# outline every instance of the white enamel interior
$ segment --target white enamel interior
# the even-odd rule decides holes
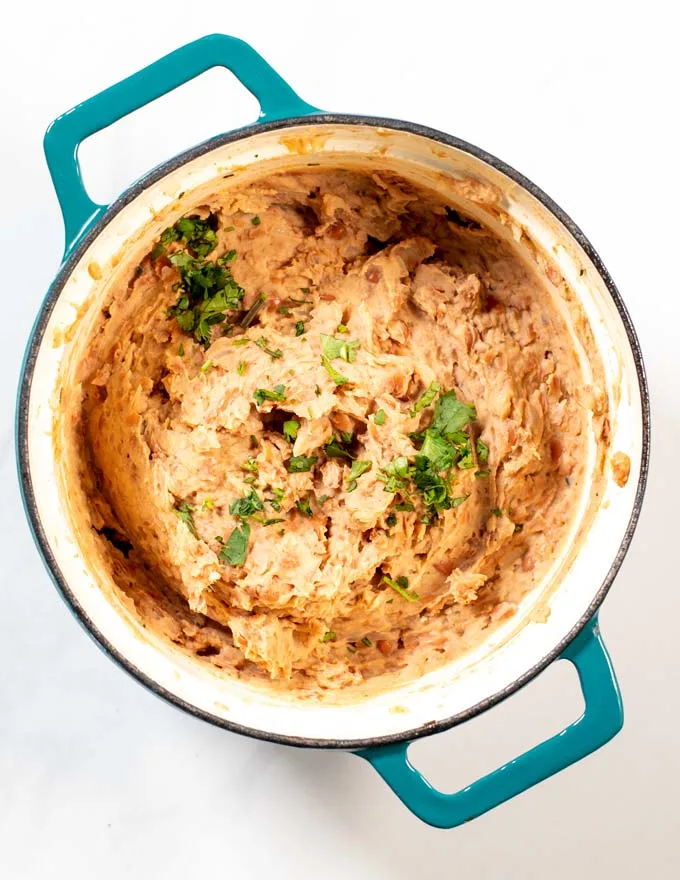
[[[29,400],[29,464],[39,517],[59,569],[93,626],[135,667],[179,699],[218,718],[274,735],[330,740],[354,740],[393,735],[454,716],[506,688],[548,654],[578,622],[602,584],[615,557],[632,512],[641,463],[642,443],[641,395],[632,353],[622,320],[598,272],[573,237],[537,199],[505,175],[466,152],[408,132],[336,123],[300,126],[255,134],[215,149],[186,164],[143,191],[111,220],[85,253],[65,285],[51,315],[35,365]],[[632,463],[630,478],[623,490],[613,483],[608,467],[601,503],[575,559],[547,599],[539,588],[526,598],[517,614],[475,652],[404,687],[352,704],[337,706],[298,702],[266,695],[240,683],[213,674],[209,666],[189,660],[171,648],[153,642],[94,581],[76,543],[58,492],[53,446],[51,398],[57,383],[59,367],[71,343],[54,344],[55,334],[73,325],[79,307],[96,291],[96,283],[86,269],[93,260],[104,268],[131,241],[139,242],[140,230],[155,236],[179,210],[176,198],[183,192],[186,206],[192,190],[219,176],[267,160],[290,161],[292,151],[304,155],[303,161],[327,161],[335,153],[365,157],[377,166],[388,159],[398,160],[407,174],[440,172],[455,177],[472,176],[498,186],[505,195],[504,209],[544,252],[550,255],[582,303],[603,360],[611,411],[612,449],[628,452]],[[480,215],[474,205],[464,205],[467,212]]]

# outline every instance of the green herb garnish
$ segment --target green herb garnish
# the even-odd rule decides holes
[[[351,460],[355,457],[346,449],[344,447],[341,437],[335,435],[324,447],[324,451],[327,457],[332,458],[345,458]]]
[[[240,361],[237,367],[237,371],[238,375],[243,375],[246,371],[248,366],[247,362],[243,361]]]
[[[376,413],[374,419],[376,425],[381,426],[385,423],[386,417],[385,411],[381,407]]]
[[[348,341],[324,334],[320,334],[322,353],[330,360],[337,359],[341,359],[349,363],[353,363],[356,359],[357,355],[357,351],[360,347],[360,341]]]
[[[240,526],[235,527],[227,541],[222,547],[219,554],[219,560],[233,566],[239,566],[244,564],[246,558],[250,533],[250,527],[247,522],[243,522]]]
[[[451,499],[451,508],[455,508],[459,506],[465,502],[469,498],[469,494],[464,496],[461,496]]]
[[[339,386],[349,383],[349,379],[341,374],[333,368],[327,356],[323,354],[321,356],[321,362],[329,374],[334,383]]]
[[[252,226],[259,226],[261,222],[260,216],[256,216],[251,219]]]
[[[398,520],[397,515],[393,513],[388,515],[386,519],[386,523],[389,527],[393,527],[397,525]]]
[[[353,461],[347,481],[347,491],[349,492],[354,491],[357,487],[357,479],[372,468],[372,461]]]
[[[255,458],[250,457],[241,465],[241,469],[248,472],[256,474],[259,472],[259,468],[257,462]]]
[[[403,598],[410,602],[414,602],[419,601],[419,596],[414,592],[408,589],[408,579],[402,576],[398,577],[396,581],[384,574],[381,581],[386,584]]]
[[[206,373],[210,370],[215,366],[212,360],[206,360],[202,365],[199,372]]]
[[[185,351],[183,343],[180,343],[178,349],[178,356],[180,357],[184,357]]]
[[[372,647],[373,646],[373,642],[370,638],[366,636],[361,639],[362,644],[368,647]]]
[[[295,420],[288,420],[283,422],[283,435],[289,442],[293,443],[297,436],[301,424]]]
[[[271,350],[273,349],[269,348],[266,340],[264,337],[260,337],[256,342],[256,345],[266,352],[273,360],[280,359],[283,355],[282,349]]]
[[[323,643],[328,642],[335,641],[336,637],[336,633],[333,631],[327,631],[324,635],[321,640]]]
[[[491,508],[491,513],[498,517],[499,517],[503,516],[503,512],[501,509],[497,508],[493,508],[492,510]]]
[[[230,514],[236,517],[245,518],[251,516],[255,513],[264,509],[263,503],[254,489],[251,489],[244,497],[236,500],[230,505],[229,510]]]
[[[212,498],[208,497],[206,497],[203,502],[202,505],[202,509],[205,510],[212,510],[214,507],[214,502]]]
[[[311,506],[311,496],[309,495],[304,499],[298,499],[295,503],[297,508],[300,513],[308,517],[313,517],[313,512]]]
[[[305,330],[303,321],[297,321],[295,327],[295,336],[298,337],[304,334]]]
[[[287,467],[288,473],[298,473],[311,471],[317,460],[317,456],[309,456],[300,455],[298,456],[293,456],[288,462]]]
[[[434,401],[441,388],[440,384],[437,382],[433,382],[410,410],[410,416],[414,416],[423,409],[429,407]]]
[[[279,488],[274,488],[270,491],[272,491],[273,498],[266,498],[265,500],[275,511],[280,512],[281,510],[281,506],[280,502],[283,500],[285,493],[283,489]]]
[[[258,406],[262,406],[265,401],[283,402],[286,400],[285,393],[285,388],[282,384],[275,385],[273,390],[261,389],[257,389],[254,393],[254,398]]]
[[[172,510],[187,527],[192,535],[196,538],[199,537],[196,528],[193,516],[193,508],[187,502],[182,502]]]

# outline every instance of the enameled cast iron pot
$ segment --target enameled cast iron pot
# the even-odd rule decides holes
[[[477,816],[598,749],[621,729],[623,717],[619,691],[595,617],[627,551],[640,511],[648,464],[649,426],[648,395],[639,346],[626,309],[608,273],[585,236],[550,198],[506,164],[463,141],[423,126],[395,120],[324,113],[302,101],[252,48],[231,36],[211,35],[185,46],[59,117],[50,127],[45,138],[46,156],[65,222],[66,244],[63,262],[40,311],[25,356],[18,401],[18,462],[26,510],[38,547],[57,586],[73,613],[110,657],[144,685],[178,707],[228,730],[288,745],[351,750],[370,762],[407,806],[425,822],[450,828]],[[112,265],[128,240],[154,236],[183,212],[177,197],[225,174],[261,162],[291,161],[291,153],[324,163],[335,153],[398,163],[408,175],[429,174],[486,181],[503,192],[503,210],[525,234],[516,246],[531,241],[552,259],[580,302],[602,358],[611,419],[611,450],[625,450],[632,462],[626,488],[617,487],[607,467],[602,496],[577,553],[548,599],[549,616],[536,622],[536,595],[528,596],[515,616],[470,656],[395,691],[342,707],[307,705],[280,697],[264,697],[158,645],[126,618],[110,592],[100,589],[78,546],[58,488],[51,404],[60,366],[78,337],[77,308],[98,294],[101,284],[86,267]],[[228,67],[261,104],[258,123],[216,137],[166,162],[129,188],[109,207],[93,203],[82,184],[77,157],[78,146],[85,138],[214,66]],[[438,793],[407,760],[408,743],[469,720],[512,694],[560,657],[576,666],[585,700],[585,713],[565,730],[455,794]],[[465,211],[490,222],[474,205],[461,203]]]

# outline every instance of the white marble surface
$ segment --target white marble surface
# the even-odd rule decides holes
[[[289,3],[115,3],[68,2],[12,5],[0,29],[0,96],[2,100],[2,300],[0,312],[0,571],[0,877],[10,880],[219,877],[268,878],[506,878],[669,878],[679,876],[678,635],[680,585],[673,560],[679,500],[680,376],[678,252],[677,93],[680,70],[671,4],[492,2],[477,4]],[[460,830],[437,832],[411,818],[367,765],[350,755],[298,751],[243,739],[205,725],[160,702],[117,669],[76,625],[48,579],[27,532],[18,496],[12,437],[13,403],[19,362],[33,318],[58,264],[63,231],[41,151],[43,129],[60,112],[192,37],[219,30],[249,39],[307,100],[324,108],[413,119],[449,131],[500,155],[547,190],[589,234],[621,289],[642,339],[652,390],[654,441],[649,495],[635,543],[600,616],[623,690],[627,716],[623,732],[603,751]],[[148,167],[202,138],[254,118],[254,102],[223,72],[214,72],[85,145],[85,173],[96,197],[111,197]],[[439,784],[452,789],[528,747],[577,715],[580,699],[571,669],[555,667],[517,696],[477,721],[414,747],[413,758]]]

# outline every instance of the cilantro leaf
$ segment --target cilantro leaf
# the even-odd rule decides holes
[[[235,527],[227,541],[222,547],[219,554],[219,560],[233,566],[239,566],[244,564],[247,555],[248,543],[250,535],[250,527],[247,522],[243,522],[241,526]]]
[[[264,509],[263,503],[254,489],[251,489],[244,497],[236,500],[229,506],[229,513],[236,517],[245,518],[252,515],[256,512]]]
[[[354,491],[357,487],[357,479],[372,468],[372,461],[360,461],[358,460],[353,462],[347,480],[347,491],[349,492]]]
[[[351,363],[356,360],[356,353],[360,346],[360,340],[349,341],[324,334],[321,334],[321,345],[323,354],[330,360],[339,358],[347,362]]]
[[[193,516],[193,510],[195,509],[185,502],[182,502],[172,510],[187,527],[192,535],[197,539],[199,536],[195,524]]]
[[[346,458],[352,461],[353,455],[348,450],[344,448],[341,438],[335,435],[324,447],[324,451],[327,457],[332,458]]]
[[[304,499],[298,499],[296,502],[296,506],[299,512],[304,515],[308,517],[313,517],[313,512],[311,506],[311,496],[309,495]]]
[[[476,409],[474,405],[464,403],[458,400],[454,390],[441,394],[436,404],[431,428],[441,434],[447,436],[460,431],[468,424],[476,418]]]
[[[346,384],[351,380],[341,374],[333,368],[327,356],[323,354],[321,356],[321,362],[329,374],[334,383],[339,386]]]
[[[288,462],[287,469],[289,473],[298,473],[311,471],[312,468],[317,460],[317,456],[312,456],[308,457],[303,455],[293,456]]]
[[[420,450],[420,454],[428,459],[435,470],[440,471],[446,470],[452,467],[458,456],[455,448],[443,437],[432,428],[428,428],[425,433],[422,446]]]
[[[265,401],[283,402],[286,400],[285,393],[285,388],[282,384],[275,385],[273,390],[262,389],[260,388],[255,391],[253,396],[258,406],[262,406]]]
[[[376,413],[374,419],[376,425],[381,426],[385,423],[386,417],[385,411],[381,407]]]
[[[261,310],[266,302],[267,298],[264,294],[260,294],[254,301],[240,322],[241,328],[247,328],[252,324],[260,310]]]
[[[297,321],[295,327],[295,336],[298,337],[304,334],[305,330],[303,321]]]
[[[414,416],[423,409],[429,407],[434,401],[441,388],[440,384],[437,382],[433,382],[410,410],[410,416]]]
[[[337,640],[336,639],[336,633],[333,631],[327,631],[322,638],[321,641],[325,643],[325,642],[329,642]]]
[[[295,420],[288,420],[283,422],[283,435],[289,442],[293,443],[297,436],[301,424]]]
[[[283,355],[282,349],[271,350],[273,349],[269,348],[266,340],[264,337],[260,337],[256,342],[256,345],[265,351],[273,360],[280,359]]]
[[[384,574],[381,581],[391,588],[403,598],[410,602],[414,602],[419,601],[419,597],[415,592],[408,589],[408,580],[404,577],[399,577],[396,581]]]

